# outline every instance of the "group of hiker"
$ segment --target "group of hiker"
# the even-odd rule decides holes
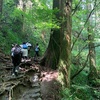
[[[28,59],[28,55],[30,51],[30,50],[32,47],[31,43],[27,42],[28,43],[24,42],[20,45],[16,44],[12,44],[11,52],[11,56],[13,65],[12,75],[17,76],[18,76],[18,74],[19,66],[22,61],[26,61]],[[40,49],[38,44],[39,43],[37,43],[33,51],[35,51],[34,59],[35,58],[39,56],[39,54]]]

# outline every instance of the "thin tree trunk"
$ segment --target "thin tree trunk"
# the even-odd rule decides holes
[[[90,77],[88,77],[90,81],[92,80],[96,80],[95,79],[97,76],[96,66],[95,55],[95,48],[94,39],[95,33],[93,33],[93,28],[92,30],[93,25],[92,27],[93,24],[92,24],[94,20],[93,21],[92,14],[89,20],[89,26],[87,30],[89,35],[88,34],[89,46],[89,60],[90,68],[90,72],[88,76]],[[87,6],[89,11],[91,11],[92,7],[92,5],[90,2]],[[95,3],[95,5],[96,5],[96,4]]]
[[[2,10],[3,0],[0,0],[0,31],[2,27],[1,16],[2,18]]]
[[[93,41],[94,40],[92,35],[90,35],[88,36],[89,44],[89,61],[90,67],[89,80],[92,81],[90,80],[95,80],[95,79],[97,76],[96,64],[95,57],[95,47]]]
[[[0,0],[0,14],[2,14],[2,8],[3,0]]]

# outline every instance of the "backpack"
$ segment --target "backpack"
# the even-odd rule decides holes
[[[36,46],[35,51],[39,51],[39,46]]]
[[[29,47],[25,44],[23,44],[23,49],[27,49]]]
[[[14,55],[22,54],[21,53],[21,48],[19,47],[15,47],[14,51]]]

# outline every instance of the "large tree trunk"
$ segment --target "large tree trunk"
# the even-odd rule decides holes
[[[43,58],[41,60],[41,64],[47,67],[52,67],[50,68],[56,69],[59,61],[60,51],[60,29],[53,29],[51,32],[49,44],[47,49],[45,53]],[[53,0],[53,9],[58,8],[59,10],[59,1],[61,0]],[[56,16],[57,20],[58,20],[60,16],[59,13],[60,12],[56,13]]]
[[[53,34],[51,34],[49,45],[45,54],[44,58],[42,60],[42,65],[44,62],[45,66],[56,68],[59,63],[59,72],[62,77],[61,78],[62,85],[67,86],[65,87],[69,87],[70,85],[70,63],[71,47],[71,2],[73,1],[69,0],[59,0],[58,4],[60,6],[55,6],[57,7],[61,10],[60,11],[58,15],[59,15],[59,18],[58,17],[57,15],[57,19],[58,19],[61,17],[62,19],[60,23],[61,24],[60,26],[61,28],[57,30],[54,30]],[[57,3],[58,0],[56,1],[57,0],[53,0]]]
[[[61,46],[60,44],[61,49],[60,58],[59,64],[60,68],[59,66],[60,72],[61,75],[62,73],[61,77],[62,75],[62,81],[63,79],[62,84],[65,85],[67,87],[71,86],[70,85],[70,68],[71,54],[71,5],[72,1],[70,0],[66,0],[61,2],[61,6],[62,10],[60,10],[64,13],[62,15],[63,19],[65,19],[64,23],[62,23],[61,30]]]
[[[50,68],[56,69],[59,61],[60,47],[60,42],[59,37],[60,39],[60,33],[59,29],[57,30],[53,30],[53,34],[50,35],[50,39],[48,47],[42,60],[41,59],[41,64],[47,67],[52,67]]]

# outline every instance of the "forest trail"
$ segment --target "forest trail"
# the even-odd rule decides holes
[[[57,80],[58,72],[47,68],[41,67],[39,64],[35,63],[34,62],[32,59],[26,62],[21,64],[20,69],[19,76],[17,77],[12,77],[11,74],[11,70],[13,66],[12,65],[10,57],[5,55],[2,53],[0,53],[0,70],[1,68],[0,75],[0,100],[57,100],[59,99],[58,92],[59,86]]]
[[[52,70],[48,68],[46,68],[42,71],[41,72],[42,77],[41,80],[42,78],[41,83],[41,93],[43,100],[60,100],[60,98],[58,94],[59,94],[60,85],[58,81],[57,82],[58,75],[58,71],[56,70]]]

